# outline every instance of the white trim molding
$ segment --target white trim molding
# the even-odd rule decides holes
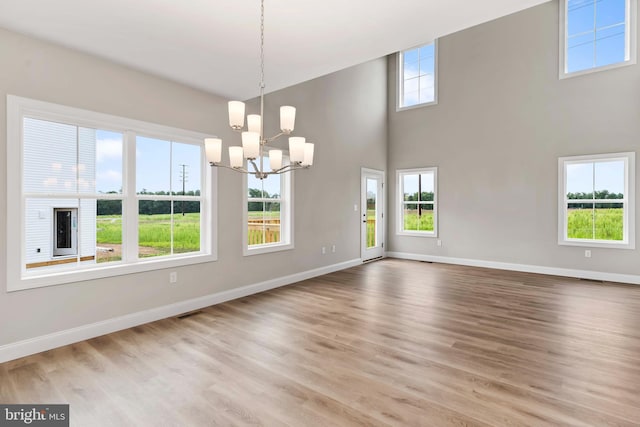
[[[317,268],[262,282],[204,296],[114,318],[16,342],[0,346],[0,364],[5,362],[70,344],[151,322],[175,316],[188,312],[284,286],[327,274],[361,265],[362,259],[354,259],[348,261]]]
[[[394,258],[410,260],[478,267],[541,274],[602,281],[633,284],[640,285],[640,275],[635,275],[573,269],[501,262],[450,257],[398,252],[389,251],[386,255],[390,258]]]

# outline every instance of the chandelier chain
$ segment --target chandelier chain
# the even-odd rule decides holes
[[[260,59],[261,61],[261,77],[260,86],[263,90],[265,86],[264,81],[265,77],[264,66],[264,0],[261,0],[261,25],[260,29],[261,33],[261,47],[260,45],[261,55]]]

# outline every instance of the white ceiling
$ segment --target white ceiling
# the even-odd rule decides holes
[[[258,94],[260,0],[0,0],[0,27],[31,35],[86,52],[229,98],[246,99]],[[541,0],[265,0],[266,90],[272,91],[427,42],[433,39],[548,1]]]

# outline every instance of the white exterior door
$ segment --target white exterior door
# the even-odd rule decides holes
[[[77,230],[78,226],[77,213],[77,208],[54,208],[54,223],[53,256],[64,256],[77,255]]]
[[[361,257],[363,261],[369,260],[382,257],[384,253],[384,238],[385,234],[384,219],[384,172],[376,170],[362,168],[361,193]]]

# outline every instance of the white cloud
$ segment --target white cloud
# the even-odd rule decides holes
[[[121,185],[122,179],[122,173],[118,171],[112,170],[108,170],[97,174],[97,181],[103,183],[109,182],[114,183]]]
[[[122,141],[117,139],[102,139],[97,142],[96,148],[96,158],[97,162],[101,162],[108,159],[122,159]]]

